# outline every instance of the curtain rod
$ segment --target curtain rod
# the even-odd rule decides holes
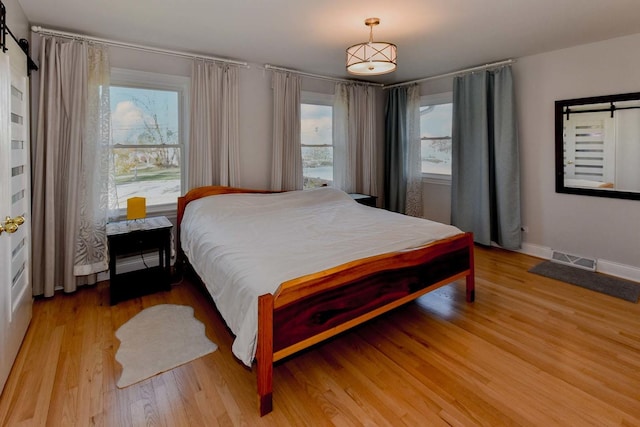
[[[383,87],[384,85],[379,83],[375,83],[357,80],[346,79],[326,76],[315,74],[305,72],[287,68],[272,65],[268,64],[264,64],[264,69],[269,70],[273,70],[289,72],[317,79],[337,82],[352,83],[356,83],[368,85],[372,86]]]
[[[101,43],[113,46],[136,50],[145,51],[186,58],[201,59],[230,64],[246,68],[250,68],[247,62],[237,61],[223,58],[180,51],[171,50],[136,44],[114,40],[95,37],[74,33],[45,28],[38,26],[32,26],[31,30],[42,35],[48,35],[79,40],[90,41]]]
[[[390,85],[384,85],[384,89],[388,89],[426,81],[448,77],[486,69],[500,66],[512,64],[517,60],[511,59],[504,60],[495,62],[473,67],[468,68],[446,73],[427,77]]]

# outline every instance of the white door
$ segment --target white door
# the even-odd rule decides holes
[[[595,113],[575,113],[571,115],[569,120],[565,120],[564,139],[564,156],[565,178],[572,179],[580,179],[592,181],[613,183],[615,178],[615,132],[614,121],[609,112],[599,112]]]
[[[30,322],[32,309],[32,290],[30,277],[31,239],[30,216],[30,181],[29,98],[26,56],[11,37],[7,37],[7,53],[0,52],[0,147],[0,225],[4,230],[0,235],[0,393],[3,388]]]

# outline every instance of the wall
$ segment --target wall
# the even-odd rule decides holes
[[[270,185],[271,169],[272,107],[271,72],[265,70],[261,65],[251,64],[249,68],[240,69],[239,105],[240,109],[239,115],[241,122],[239,133],[240,145],[240,186],[258,189],[268,189]],[[185,76],[191,76],[191,60],[166,55],[114,47],[110,47],[110,62],[112,67]],[[302,90],[333,94],[335,84],[331,82],[308,78],[303,78]],[[37,98],[39,73],[35,72],[32,81],[32,114],[34,126],[37,121]],[[33,42],[34,56],[37,62],[40,44],[40,36],[33,34]],[[378,138],[381,144],[383,140],[383,129],[378,129]]]
[[[17,0],[3,0],[7,13],[6,20],[6,24],[17,39],[19,40],[23,38],[29,39],[29,23],[26,16]]]
[[[528,232],[523,235],[523,251],[543,257],[549,257],[551,249],[598,259],[598,270],[640,281],[640,201],[621,200],[555,193],[554,144],[554,104],[556,100],[640,91],[640,55],[634,55],[640,45],[640,34],[520,58],[513,67],[518,111],[522,181],[521,185],[523,225],[527,226]],[[450,195],[436,190],[427,184],[425,188],[425,203],[450,203]],[[451,79],[421,85],[421,94],[440,93],[451,89]]]
[[[264,189],[270,188],[271,169],[272,107],[271,73],[258,64],[250,64],[249,68],[240,69],[239,104],[239,114],[241,123],[239,131],[240,147],[240,186],[245,188]],[[191,60],[167,55],[115,47],[110,47],[110,66],[120,68],[184,76],[191,76]],[[301,90],[333,94],[335,85],[333,82],[303,77]],[[381,89],[377,100],[378,120],[377,137],[380,156],[378,164],[379,171],[383,170],[383,114],[384,106]],[[37,72],[32,75],[32,135],[36,136],[39,84],[40,74]],[[38,61],[41,36],[34,34],[32,38],[32,56]],[[133,262],[125,262],[118,268],[124,272],[139,268],[138,261]],[[381,172],[378,185],[380,191],[378,201],[382,200],[383,173]],[[168,218],[175,224],[176,220],[175,215],[167,214]],[[153,258],[149,263],[154,264]]]
[[[554,118],[553,105],[556,100],[640,91],[639,67],[640,56],[632,54],[640,45],[640,34],[628,36],[522,58],[514,66],[520,132],[522,165],[523,223],[530,229],[524,239],[528,243],[599,259],[603,271],[624,269],[620,264],[640,269],[640,202],[584,196],[557,194],[554,190]]]

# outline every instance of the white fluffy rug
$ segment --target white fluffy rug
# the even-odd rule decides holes
[[[204,324],[193,316],[194,311],[192,307],[172,304],[163,304],[150,307],[143,310],[120,327],[116,332],[116,336],[121,343],[115,357],[124,369],[117,383],[118,388],[123,388],[184,364],[216,350],[218,346],[206,337]]]

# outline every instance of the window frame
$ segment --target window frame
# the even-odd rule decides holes
[[[431,105],[453,104],[453,91],[420,96],[420,107],[433,106]],[[422,172],[422,179],[423,183],[451,185],[452,178],[451,174],[443,174]]]
[[[138,89],[173,91],[178,92],[178,139],[179,143],[175,145],[179,149],[181,162],[180,167],[180,195],[183,195],[188,185],[187,181],[188,173],[188,148],[190,107],[190,89],[191,79],[185,76],[165,74],[111,67],[110,86],[124,87]],[[177,199],[174,203],[168,203],[157,205],[147,206],[147,214],[158,215],[174,215],[177,211]],[[120,219],[126,217],[126,207],[119,206],[117,214]]]
[[[304,145],[301,137],[300,144],[301,148],[308,147],[332,147],[332,171],[335,164],[335,149],[334,138],[335,140],[333,117],[335,105],[335,95],[331,94],[307,91],[301,91],[300,102],[301,107],[303,104],[312,105],[330,106],[332,109],[332,118],[331,141],[331,145]],[[302,122],[302,117],[300,119]]]

